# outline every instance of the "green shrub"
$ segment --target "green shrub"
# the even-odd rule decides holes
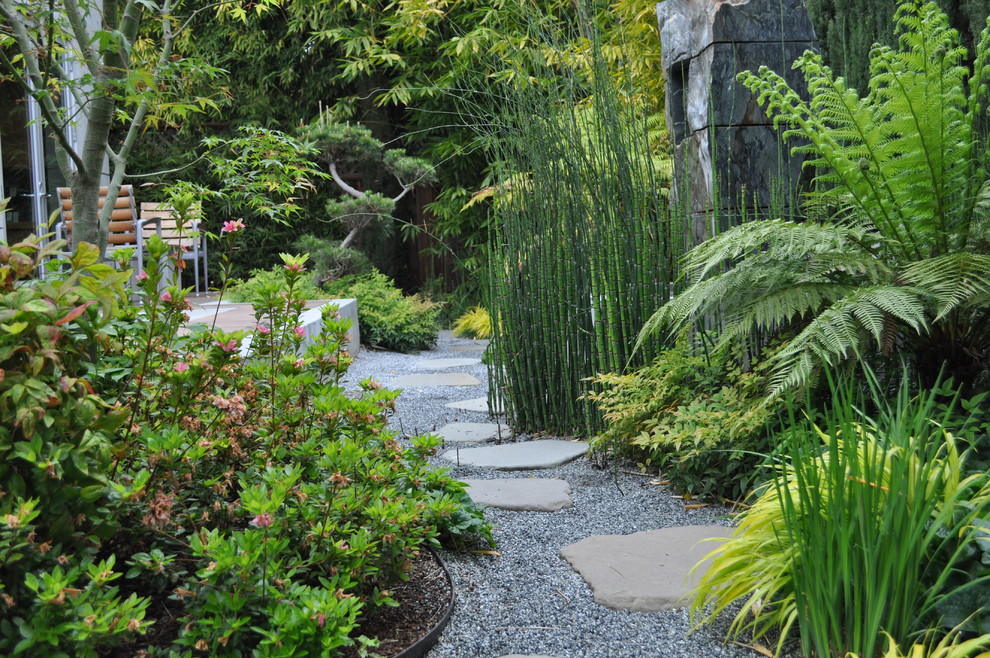
[[[305,235],[298,239],[293,247],[300,253],[308,253],[315,280],[320,287],[333,280],[352,275],[365,275],[370,273],[373,267],[368,257],[360,251],[354,249],[341,247],[339,241],[329,241],[310,235]]]
[[[121,575],[114,572],[114,559],[97,560],[96,547],[119,529],[108,486],[116,430],[127,418],[93,392],[87,377],[108,338],[104,329],[123,293],[123,283],[130,274],[99,263],[96,248],[83,242],[68,261],[65,273],[50,272],[45,280],[31,279],[37,265],[66,246],[64,241],[43,242],[33,238],[10,246],[0,242],[0,419],[0,589],[0,649],[16,652],[42,653],[53,647],[78,655],[94,655],[89,648],[96,644],[110,645],[147,627],[142,620],[149,600],[135,596],[121,598],[118,588],[107,584]]]
[[[283,267],[279,265],[269,270],[252,270],[250,278],[246,280],[233,283],[226,289],[224,297],[227,301],[244,303],[253,301],[263,294],[263,290],[280,289],[284,284],[282,274]],[[298,283],[295,292],[298,297],[308,300],[327,299],[327,293],[320,289],[311,278],[305,278]]]
[[[349,277],[330,283],[325,289],[332,298],[356,298],[358,302],[358,315],[362,342],[370,346],[405,352],[427,349],[435,345],[438,332],[438,320],[439,306],[417,295],[404,296],[391,279],[376,270],[369,275]]]
[[[691,613],[710,621],[734,602],[743,602],[729,629],[734,637],[746,629],[757,639],[772,631],[780,631],[779,647],[792,636],[799,638],[803,656],[823,658],[851,653],[866,657],[880,654],[886,633],[904,651],[922,636],[933,645],[947,632],[938,630],[942,604],[987,582],[987,575],[958,579],[969,552],[984,545],[989,535],[980,519],[990,514],[990,480],[985,472],[965,476],[964,460],[949,429],[953,417],[937,410],[934,392],[911,398],[905,380],[893,401],[888,399],[868,372],[873,391],[867,400],[853,379],[833,388],[833,405],[819,416],[791,405],[791,428],[773,476],[751,508],[747,509],[731,539],[712,552],[711,566],[698,583]],[[979,647],[990,648],[990,634],[979,638]],[[879,410],[871,416],[863,411],[871,406]]]
[[[770,434],[776,422],[775,403],[761,405],[765,376],[762,366],[745,373],[724,349],[707,355],[683,338],[672,348],[663,352],[649,365],[628,374],[603,373],[591,380],[595,390],[586,395],[603,415],[607,428],[591,440],[591,450],[622,458],[630,458],[661,469],[674,487],[685,494],[737,500],[745,496],[752,485],[756,467],[771,447]]]
[[[491,530],[447,470],[433,470],[426,461],[441,441],[428,435],[401,445],[386,424],[398,395],[367,379],[359,396],[347,395],[341,382],[351,359],[342,349],[348,324],[326,308],[323,333],[304,350],[297,319],[305,304],[295,293],[306,277],[303,257],[283,256],[282,285],[260,288],[250,359],[238,356],[239,334],[202,331],[178,335],[188,305],[183,289],[162,286],[159,264],[169,248],[159,239],[151,238],[139,309],[124,307],[115,334],[101,331],[113,305],[104,290],[121,289],[128,275],[87,262],[89,247],[82,247],[69,277],[12,284],[34,265],[21,246],[0,249],[3,304],[0,308],[0,400],[20,422],[0,427],[0,448],[12,441],[0,470],[0,653],[33,655],[54,649],[78,656],[101,656],[115,643],[123,654],[145,649],[149,610],[177,622],[173,631],[155,637],[153,651],[219,656],[268,655],[292,656],[333,655],[342,647],[369,642],[352,636],[360,614],[373,606],[394,605],[388,587],[406,577],[416,553],[450,535],[463,541],[478,535],[491,542]],[[101,384],[103,400],[75,373],[85,365]],[[66,539],[50,536],[67,513]],[[231,228],[224,238],[233,243],[241,229]],[[39,423],[23,436],[25,423]]]

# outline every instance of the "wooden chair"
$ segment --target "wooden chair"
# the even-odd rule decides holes
[[[193,208],[191,221],[186,221],[180,229],[173,210],[168,204],[149,202],[141,202],[140,207],[140,223],[142,227],[142,237],[145,241],[153,235],[157,235],[182,254],[182,261],[193,261],[194,279],[194,289],[199,295],[201,279],[203,284],[202,292],[208,291],[208,258],[207,241],[200,229],[202,212],[201,208],[198,204]],[[202,262],[202,277],[200,268]]]
[[[107,255],[117,248],[128,247],[135,249],[136,272],[140,272],[143,268],[144,253],[142,233],[139,229],[139,220],[132,185],[121,185],[108,228],[107,247]],[[61,217],[55,228],[56,237],[60,239],[71,239],[73,215],[73,198],[71,188],[59,187],[57,191]],[[99,209],[104,209],[108,192],[108,187],[100,187]]]

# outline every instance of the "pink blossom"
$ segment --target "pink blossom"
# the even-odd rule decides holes
[[[266,335],[271,333],[271,329],[270,328],[263,325],[259,325],[255,328],[259,334]]]
[[[239,232],[245,228],[243,217],[235,220],[229,220],[225,221],[221,229],[221,233],[233,234]]]
[[[299,273],[304,272],[306,268],[300,264],[295,263],[284,264],[283,268],[288,271],[294,273]]]
[[[229,353],[234,351],[237,347],[237,343],[236,339],[232,339],[225,343],[220,341],[215,341],[214,344],[225,352]]]
[[[170,293],[171,292],[166,291],[162,293],[160,297],[162,301],[166,302],[170,302],[172,301],[172,297]]]
[[[274,519],[266,512],[259,515],[255,516],[251,522],[251,524],[261,528],[267,528],[272,524]]]
[[[146,271],[142,269],[135,277],[137,282],[141,282],[145,281],[148,277],[148,275]]]
[[[300,325],[295,327],[294,331],[297,337],[301,338],[305,336],[306,333],[304,327]]]
[[[317,614],[317,624],[319,628],[323,628],[325,626],[326,620],[326,615],[321,612]]]
[[[182,361],[181,361],[176,364],[174,368],[175,372],[180,373],[184,372],[189,370],[189,365]]]

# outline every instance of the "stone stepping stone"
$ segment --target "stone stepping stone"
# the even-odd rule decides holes
[[[471,399],[444,404],[446,408],[488,413],[488,398],[485,397]],[[496,415],[504,413],[504,408],[500,400],[496,400],[495,408],[492,410]]]
[[[428,374],[416,374],[406,375],[390,381],[387,385],[390,388],[403,388],[449,386],[476,386],[481,384],[480,380],[473,376],[465,373],[430,373]]]
[[[707,562],[688,578],[690,570],[720,544],[706,539],[728,537],[733,529],[722,526],[684,526],[635,533],[627,535],[600,535],[587,538],[563,548],[560,553],[591,587],[595,602],[608,608],[641,612],[653,612],[687,606],[687,597],[696,581],[703,575],[708,566]]]
[[[508,438],[512,432],[508,427],[494,423],[455,422],[447,425],[435,432],[447,441],[469,443],[482,443],[494,440],[498,438]]]
[[[475,503],[505,510],[520,511],[535,511],[552,512],[572,507],[571,490],[568,482],[558,479],[513,478],[489,480],[467,479],[462,481],[468,485],[467,493]]]
[[[498,470],[527,470],[551,468],[573,461],[587,452],[587,444],[582,442],[573,442],[558,440],[539,440],[533,441],[447,451],[441,456],[445,459],[460,465],[467,465]]]
[[[420,361],[416,363],[411,367],[415,370],[439,370],[451,368],[466,367],[477,365],[481,363],[481,360],[477,358],[445,358],[443,359],[435,359]]]

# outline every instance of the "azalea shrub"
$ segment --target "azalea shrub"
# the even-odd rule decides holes
[[[343,349],[348,323],[326,308],[323,332],[307,347],[297,321],[304,302],[294,293],[305,276],[305,257],[283,257],[283,286],[260,290],[248,356],[241,355],[243,334],[223,334],[203,324],[181,332],[187,310],[186,290],[164,284],[168,245],[152,237],[145,271],[138,273],[139,304],[130,304],[121,285],[130,274],[96,262],[96,254],[82,244],[66,271],[39,282],[27,278],[47,252],[34,243],[0,248],[0,403],[4,418],[18,419],[0,427],[0,558],[0,653],[32,655],[50,650],[83,657],[114,651],[217,656],[268,655],[291,656],[328,655],[350,645],[363,652],[375,642],[358,633],[362,617],[377,606],[395,604],[388,588],[407,577],[417,554],[447,537],[463,542],[479,537],[491,541],[490,527],[447,471],[430,468],[426,459],[440,445],[437,436],[423,436],[400,442],[386,424],[397,396],[372,380],[361,381],[359,393],[348,393],[342,383],[351,358]],[[222,237],[233,242],[244,225],[237,225]]]

